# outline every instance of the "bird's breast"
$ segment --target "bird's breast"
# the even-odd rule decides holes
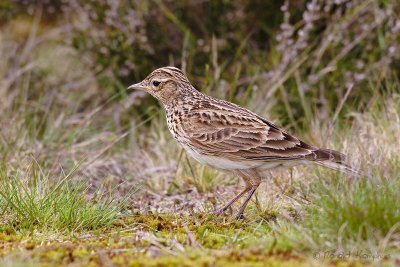
[[[180,143],[185,142],[186,138],[185,139],[185,134],[182,126],[183,124],[182,120],[183,120],[182,114],[179,112],[169,112],[166,117],[167,119],[167,125],[169,130],[174,138],[175,139]]]

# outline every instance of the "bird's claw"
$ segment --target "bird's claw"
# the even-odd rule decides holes
[[[232,214],[232,207],[228,206],[230,207],[222,207],[211,213],[213,214],[211,215],[218,216],[222,214],[226,214],[225,213],[229,208],[229,212],[231,216]]]

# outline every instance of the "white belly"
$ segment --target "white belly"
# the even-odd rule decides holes
[[[233,161],[225,158],[213,156],[205,155],[201,154],[189,147],[185,145],[182,145],[190,156],[194,158],[196,160],[203,164],[205,164],[218,169],[227,170],[237,170],[255,168],[259,167],[263,164],[259,162],[249,161]]]
[[[205,155],[199,153],[195,150],[187,146],[182,144],[185,149],[189,155],[199,162],[210,166],[218,169],[227,170],[239,170],[252,169],[256,168],[259,169],[264,170],[283,167],[285,168],[292,167],[297,165],[310,163],[308,161],[304,160],[284,161],[286,160],[278,161],[280,160],[268,162],[251,160],[235,161],[221,157]]]

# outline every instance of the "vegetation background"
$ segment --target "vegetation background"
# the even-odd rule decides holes
[[[400,262],[400,15],[400,3],[395,0],[321,0],[265,1],[255,0],[213,1],[55,0],[51,1],[3,0],[0,4],[0,242],[0,266],[54,265],[77,266],[216,266],[227,265],[248,266],[394,265]],[[361,172],[359,178],[310,166],[272,172],[270,181],[261,186],[243,221],[238,222],[228,217],[215,218],[207,215],[241,188],[239,179],[198,164],[188,158],[172,139],[167,129],[162,109],[156,101],[142,92],[127,93],[127,86],[142,79],[154,69],[167,64],[183,68],[196,88],[208,94],[246,106],[315,145],[340,150],[347,154],[349,163]]]

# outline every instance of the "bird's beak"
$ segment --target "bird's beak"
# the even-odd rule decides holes
[[[147,91],[147,86],[144,85],[143,82],[139,82],[139,83],[134,84],[128,87],[129,90],[136,89],[136,90],[140,90]]]

